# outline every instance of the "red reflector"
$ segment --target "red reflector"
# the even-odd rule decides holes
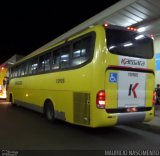
[[[127,108],[127,112],[137,112],[137,108],[135,107],[129,107],[131,108]]]
[[[132,107],[131,110],[131,112],[137,112],[137,109],[134,107]]]
[[[131,30],[134,30],[133,26],[132,28],[131,26]]]
[[[136,27],[135,29],[134,27],[134,31],[137,31]]]
[[[98,108],[105,108],[105,92],[106,91],[102,90],[97,93],[96,102]]]

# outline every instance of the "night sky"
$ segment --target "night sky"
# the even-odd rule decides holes
[[[107,8],[119,0],[98,0],[86,1],[73,1],[66,0],[68,1],[62,0],[64,1],[58,0],[60,1],[54,1],[50,2],[44,1],[31,2],[19,1],[6,1],[6,3],[0,4],[0,65],[15,54],[26,55],[30,53],[57,37],[81,23]]]

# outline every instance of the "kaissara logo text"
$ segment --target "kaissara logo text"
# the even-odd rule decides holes
[[[121,61],[121,64],[126,65],[133,65],[144,66],[145,65],[145,61],[136,60],[132,60],[125,58],[124,57]]]

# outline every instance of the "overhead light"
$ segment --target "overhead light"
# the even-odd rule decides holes
[[[94,26],[95,25],[90,25],[89,28],[93,28]]]
[[[15,64],[12,62],[8,62],[8,64]]]
[[[154,35],[152,34],[150,36],[154,41]]]
[[[139,32],[143,32],[147,29],[145,27],[141,27],[136,30]]]
[[[122,46],[126,47],[131,46],[134,44],[132,43],[127,43]]]
[[[144,35],[139,35],[134,38],[137,40],[144,38]]]
[[[6,68],[2,67],[1,66],[1,70],[4,70]]]
[[[109,49],[110,50],[116,47],[114,46],[110,46]]]

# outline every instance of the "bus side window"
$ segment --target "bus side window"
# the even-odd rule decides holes
[[[64,68],[68,68],[70,64],[70,47],[68,46],[66,46],[62,48],[61,57],[60,58],[61,68],[63,69]]]
[[[14,70],[15,70],[14,73],[14,77],[17,77],[18,75],[17,65]]]
[[[25,74],[25,69],[26,63],[24,63],[21,65],[20,76],[24,76]]]
[[[89,60],[91,53],[90,55],[91,51],[90,53],[91,45],[91,36],[86,36],[88,37],[82,38],[83,39],[77,41],[73,43],[72,58],[72,65],[73,67],[84,63]]]
[[[12,69],[10,70],[11,72],[11,76],[10,74],[11,78],[14,78],[14,68],[10,68]]]
[[[52,70],[55,70],[60,68],[60,49],[53,51],[53,57],[52,66]]]
[[[17,77],[17,71],[15,66],[13,69],[13,76],[14,78]]]
[[[38,72],[44,72],[44,68],[45,64],[44,66],[45,55],[41,56],[40,55],[39,61],[39,65]]]
[[[21,66],[19,64],[17,67],[17,77],[19,77],[21,73]]]
[[[32,73],[32,74],[36,74],[38,69],[38,58],[34,58],[32,61],[31,69]]]
[[[28,70],[27,75],[32,74],[32,69],[31,71],[32,64],[31,59],[28,63]]]
[[[50,71],[50,67],[51,59],[51,53],[48,53],[45,55],[44,66],[45,71]]]
[[[29,62],[28,60],[25,64],[24,69],[24,75],[27,75],[28,73]]]
[[[51,53],[47,53],[47,54],[40,56],[39,61],[38,73],[39,72],[50,71],[50,67],[51,57]]]
[[[33,59],[29,61],[28,72],[28,74],[36,74],[38,69],[38,58],[33,58]]]

